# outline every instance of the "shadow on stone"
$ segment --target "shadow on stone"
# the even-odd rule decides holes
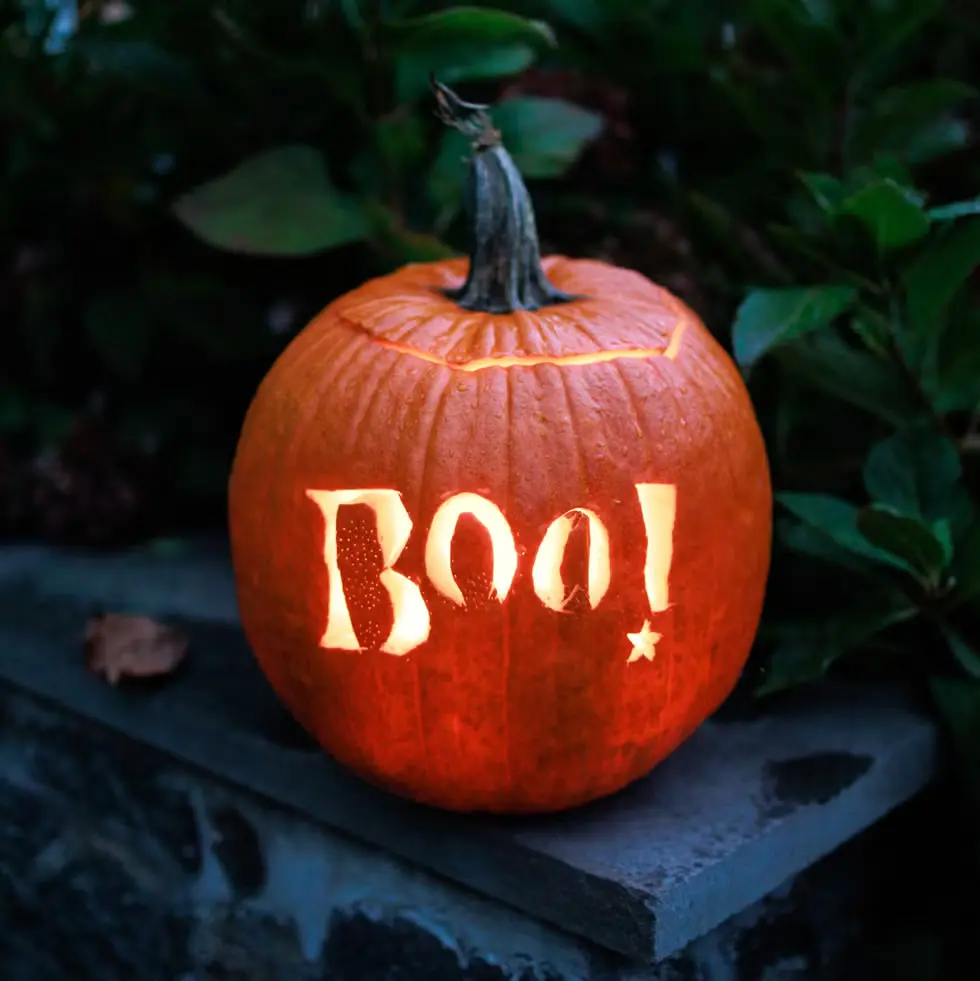
[[[844,752],[825,752],[767,762],[764,773],[764,783],[767,789],[768,816],[783,816],[802,806],[824,805],[850,787],[869,771],[875,760],[869,755]]]
[[[437,936],[406,918],[400,917],[390,922],[378,922],[359,912],[352,915],[334,915],[323,953],[327,981],[467,981],[548,981],[551,972],[537,973],[530,968],[518,974],[506,972],[499,966],[477,957],[462,957],[458,951],[440,942]]]
[[[262,891],[267,881],[267,867],[258,833],[248,820],[235,808],[223,806],[214,808],[209,811],[210,820],[219,838],[212,847],[239,899],[253,897]]]
[[[271,744],[288,750],[310,752],[325,752],[319,744],[290,714],[285,708],[275,705],[258,720],[254,730],[257,735]]]

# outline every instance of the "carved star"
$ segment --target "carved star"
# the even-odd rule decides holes
[[[642,658],[653,661],[656,653],[655,645],[662,639],[662,635],[652,630],[649,621],[645,620],[640,631],[633,633],[627,633],[627,638],[633,646],[627,663],[632,663]]]

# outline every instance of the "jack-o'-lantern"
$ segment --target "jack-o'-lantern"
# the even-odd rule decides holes
[[[365,778],[404,796],[450,809],[516,813],[554,811],[612,793],[647,772],[679,745],[728,696],[744,665],[760,616],[770,554],[771,490],[764,445],[745,386],[730,359],[688,306],[635,272],[598,262],[541,256],[527,188],[484,111],[435,82],[440,115],[472,140],[468,205],[473,239],[469,259],[404,266],[335,300],[292,341],[264,379],[246,416],[230,482],[230,533],[241,615],[249,642],[278,697],[334,757]]]

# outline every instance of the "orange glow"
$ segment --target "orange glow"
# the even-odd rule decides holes
[[[677,357],[686,323],[680,319],[674,328],[667,346],[663,348],[632,348],[555,356],[541,355],[500,356],[480,358],[464,362],[451,362],[442,357],[423,351],[406,344],[371,336],[372,342],[389,350],[417,358],[428,363],[467,373],[478,372],[489,368],[532,367],[543,365],[570,366],[588,365],[623,360],[632,360],[662,357],[672,361]]]
[[[548,609],[561,612],[569,601],[561,575],[561,565],[567,543],[574,526],[574,515],[583,515],[589,522],[589,543],[587,596],[591,608],[595,609],[609,588],[611,576],[608,532],[598,515],[593,511],[582,508],[574,508],[554,520],[548,527],[536,554],[532,569],[532,582],[535,593]]]
[[[652,662],[656,654],[655,645],[662,639],[662,635],[652,630],[649,620],[645,620],[640,631],[633,633],[627,633],[627,638],[633,646],[626,663],[632,663],[642,658]]]
[[[417,583],[393,569],[407,543],[414,525],[398,492],[391,489],[353,489],[332,491],[309,489],[305,493],[318,507],[324,519],[323,555],[329,578],[328,618],[319,646],[329,649],[363,651],[353,626],[338,560],[337,523],[340,506],[360,504],[370,506],[376,517],[376,531],[384,565],[378,579],[389,594],[393,612],[393,626],[380,650],[399,656],[408,653],[430,638],[430,615]],[[460,516],[470,514],[482,524],[491,539],[492,571],[489,596],[502,603],[508,595],[517,572],[518,554],[513,533],[505,516],[495,503],[476,493],[462,492],[447,498],[435,512],[425,544],[424,559],[426,574],[440,594],[460,606],[467,605],[451,569],[452,543]],[[560,568],[578,515],[588,520],[589,533],[586,593],[591,610],[597,607],[608,591],[611,583],[610,539],[606,526],[596,511],[576,506],[553,520],[548,526],[535,555],[531,573],[533,591],[547,609],[562,613],[574,592],[567,595]],[[669,577],[673,555],[673,536],[676,513],[676,485],[641,483],[635,484],[646,534],[644,585],[651,612],[661,612],[669,607]],[[640,632],[626,634],[633,646],[629,660],[653,659],[659,636],[646,621]]]
[[[460,606],[465,606],[465,599],[451,571],[451,545],[459,518],[464,513],[472,514],[488,532],[492,547],[492,583],[490,595],[502,603],[508,593],[517,570],[518,558],[513,534],[505,516],[494,503],[477,494],[464,492],[454,495],[443,502],[433,517],[425,547],[425,564],[427,575],[440,593]]]
[[[669,605],[669,576],[673,554],[673,535],[676,513],[676,486],[669,484],[639,483],[636,487],[646,534],[647,545],[644,566],[644,582],[651,612],[665,611]]]
[[[319,508],[324,519],[324,557],[329,579],[329,600],[327,625],[319,645],[326,649],[362,650],[352,624],[338,561],[337,540],[337,519],[339,508],[344,505],[364,504],[375,512],[378,540],[385,564],[378,578],[389,594],[393,610],[393,625],[381,651],[400,656],[408,653],[428,638],[430,629],[429,613],[417,584],[392,568],[404,549],[410,535],[413,523],[397,491],[386,489],[356,489],[336,491],[307,490],[306,494]]]

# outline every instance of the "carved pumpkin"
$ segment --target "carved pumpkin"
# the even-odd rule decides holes
[[[771,492],[764,446],[745,387],[730,359],[688,307],[640,275],[602,262],[540,257],[532,209],[522,180],[484,112],[435,82],[441,117],[473,139],[469,203],[473,240],[470,259],[411,265],[336,299],[293,340],[261,385],[245,420],[230,482],[230,532],[241,614],[248,639],[278,696],[332,755],[364,778],[416,800],[456,810],[542,812],[566,808],[615,791],[647,772],[679,745],[728,695],[743,668],[760,616],[770,553]]]

